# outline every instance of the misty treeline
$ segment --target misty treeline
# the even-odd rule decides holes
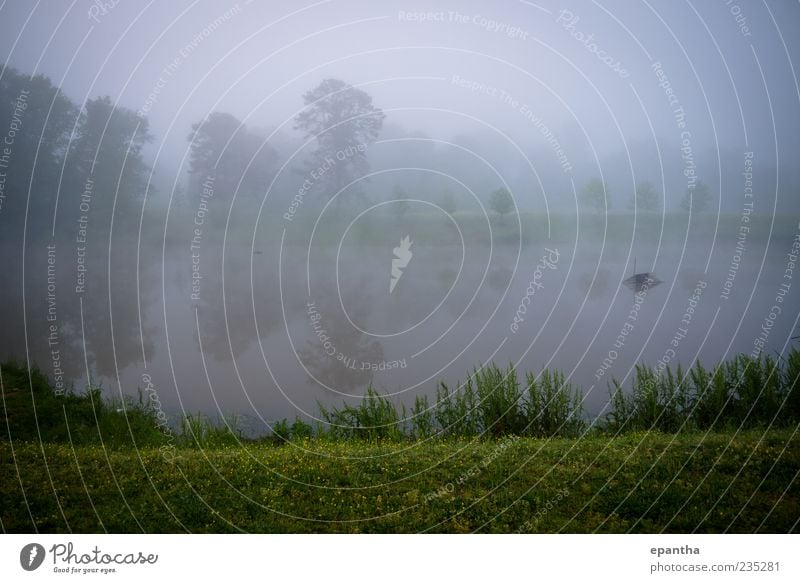
[[[169,202],[175,212],[195,210],[208,176],[214,175],[214,196],[225,201],[224,212],[235,200],[243,216],[253,213],[268,194],[275,203],[267,214],[279,220],[300,191],[303,206],[321,205],[334,196],[343,201],[365,196],[373,200],[423,199],[435,203],[447,212],[480,211],[470,194],[446,176],[455,176],[484,202],[489,210],[502,216],[515,210],[544,210],[542,195],[532,175],[527,177],[524,168],[500,167],[501,176],[487,171],[470,152],[481,154],[508,149],[480,131],[453,136],[453,147],[386,122],[386,116],[365,92],[337,79],[326,79],[301,96],[305,107],[295,118],[291,137],[282,131],[271,131],[221,111],[213,111],[187,128],[188,164],[180,169],[175,161],[159,160],[156,169],[146,165],[143,147],[154,140],[146,118],[106,97],[90,99],[80,106],[68,98],[44,75],[29,76],[6,66],[0,84],[3,128],[12,122],[21,93],[28,96],[12,151],[3,209],[9,223],[21,230],[26,213],[31,231],[40,232],[38,222],[58,228],[79,213],[75,200],[91,177],[97,195],[91,208],[96,231],[108,230],[111,203],[118,205],[116,215],[140,214],[146,193],[148,204],[161,209]],[[578,201],[589,213],[611,210],[715,212],[720,193],[700,178],[688,189],[660,182],[658,174],[639,170],[632,182],[630,170],[616,172],[616,163],[610,158],[602,178],[596,170],[576,177]],[[429,168],[438,172],[407,171],[360,181],[372,167],[416,169]],[[571,192],[547,192],[550,206],[565,198],[567,208],[574,208]],[[383,152],[372,151],[372,145],[379,137],[392,143],[392,148]],[[765,191],[771,191],[770,172],[759,177]],[[514,195],[510,205],[497,197],[498,189]],[[537,175],[547,175],[547,165],[537,164]],[[739,171],[738,160],[731,169]]]
[[[5,357],[14,356],[49,365],[62,378],[110,377],[130,364],[143,361],[154,349],[155,327],[148,315],[159,302],[160,266],[171,284],[176,271],[161,258],[165,248],[186,256],[185,277],[191,272],[187,248],[201,223],[205,284],[199,304],[204,318],[204,349],[221,361],[236,356],[278,322],[269,302],[258,302],[259,331],[255,329],[249,301],[234,301],[223,309],[223,285],[240,285],[234,277],[217,286],[224,236],[229,235],[228,269],[243,274],[251,258],[247,246],[259,215],[272,226],[298,208],[320,207],[333,196],[342,204],[361,203],[376,192],[369,181],[359,180],[370,170],[369,148],[382,132],[385,116],[367,93],[336,79],[326,79],[301,96],[305,107],[294,120],[294,128],[301,137],[293,141],[279,136],[270,141],[265,130],[250,127],[229,113],[215,111],[186,129],[188,161],[184,172],[148,166],[144,147],[156,141],[145,118],[108,97],[91,98],[79,106],[43,75],[30,76],[6,66],[0,80],[0,127],[11,128],[2,155],[2,196],[0,240],[10,277],[0,291],[0,308],[5,324],[0,332]],[[449,213],[459,209],[454,192],[435,183],[440,177],[423,175],[404,185],[397,184],[385,194],[389,199],[428,198],[416,189],[442,190],[434,199]],[[508,189],[494,190],[488,206],[502,217],[515,208]],[[416,143],[402,146],[418,155],[417,166],[431,162],[430,151]],[[275,291],[264,278],[255,275],[254,286],[263,298]],[[260,215],[260,207],[267,193],[278,202]],[[291,157],[289,169],[280,176],[281,159]],[[227,327],[225,319],[241,324]]]
[[[28,76],[7,66],[0,81],[0,117],[4,128],[13,128],[3,161],[4,179],[2,215],[4,238],[22,245],[24,230],[26,243],[33,244],[51,240],[55,232],[91,211],[92,231],[107,236],[112,218],[137,228],[129,213],[141,214],[145,196],[168,200],[177,208],[196,204],[209,177],[213,183],[213,196],[230,204],[234,196],[246,203],[263,198],[278,170],[278,153],[262,132],[253,130],[229,113],[215,111],[193,125],[187,136],[190,153],[185,181],[179,176],[157,176],[144,160],[143,145],[153,141],[147,119],[104,96],[87,100],[81,107],[69,99],[45,75]],[[327,79],[303,96],[306,107],[297,117],[295,126],[313,146],[296,159],[295,174],[304,175],[331,163],[313,182],[313,192],[336,192],[369,170],[365,149],[378,136],[385,116],[366,93],[337,80]],[[92,194],[81,212],[81,194]]]
[[[4,355],[27,356],[60,371],[66,353],[85,338],[92,338],[90,357],[106,374],[114,369],[114,345],[122,354],[140,352],[136,310],[121,315],[112,343],[107,323],[110,296],[123,302],[136,294],[136,253],[129,241],[135,241],[139,225],[138,217],[149,170],[143,158],[142,149],[151,139],[146,120],[138,118],[133,111],[114,104],[108,96],[89,99],[80,108],[43,75],[29,76],[6,66],[0,80],[0,118],[5,134],[3,156],[4,201],[0,214],[0,247],[3,251],[6,275],[0,290],[0,308],[3,324],[0,334]],[[109,266],[117,264],[111,289],[108,285]],[[84,370],[82,356],[74,359],[77,374]],[[82,299],[86,317],[81,321],[79,303]]]
[[[738,355],[708,370],[698,362],[688,370],[637,366],[626,392],[619,381],[612,379],[610,404],[595,419],[587,419],[583,408],[584,392],[568,383],[563,372],[545,369],[520,375],[512,365],[504,369],[492,363],[473,371],[464,382],[452,387],[440,381],[434,402],[419,394],[411,408],[370,388],[358,403],[329,408],[319,404],[320,420],[311,423],[297,416],[293,422],[283,419],[272,424],[265,438],[276,444],[311,439],[380,441],[517,436],[545,438],[578,438],[594,431],[613,435],[634,431],[656,431],[671,433],[794,426],[800,423],[800,350],[794,349],[778,361],[767,355]],[[10,430],[1,439],[86,443],[147,446],[174,445],[209,447],[234,444],[247,439],[236,415],[214,421],[204,415],[185,415],[169,426],[159,418],[161,407],[143,394],[106,402],[97,388],[89,386],[81,395],[71,390],[57,398],[48,377],[34,366],[28,383],[28,367],[11,361],[2,364],[7,384],[5,396]],[[35,395],[36,409],[32,407],[29,384]]]
[[[451,145],[391,124],[366,92],[337,79],[325,79],[300,96],[304,106],[292,122],[294,137],[245,123],[226,112],[214,111],[181,131],[188,151],[185,168],[158,160],[152,168],[147,160],[148,147],[157,145],[146,118],[107,97],[96,97],[77,105],[44,75],[30,76],[6,66],[0,79],[0,128],[6,133],[0,154],[0,242],[8,276],[0,291],[2,357],[14,356],[42,363],[58,363],[66,378],[108,377],[153,353],[157,332],[150,314],[158,312],[162,286],[186,286],[191,269],[189,246],[201,211],[205,213],[202,229],[204,288],[198,304],[203,317],[203,349],[221,361],[234,358],[282,322],[273,302],[252,299],[279,297],[269,268],[253,274],[253,281],[228,276],[248,274],[254,254],[264,254],[261,263],[272,266],[277,260],[277,242],[284,227],[288,242],[307,244],[311,225],[322,206],[334,197],[345,220],[325,222],[318,238],[338,241],[340,228],[369,202],[392,201],[384,215],[359,228],[358,244],[382,243],[383,221],[444,221],[440,211],[454,214],[466,226],[481,210],[472,192],[507,232],[515,228],[514,211],[542,210],[532,179],[509,161],[499,174],[487,172],[470,152],[503,151],[492,136],[473,132],[454,137]],[[585,177],[577,193],[587,215],[623,208],[645,212],[679,208],[673,192],[671,205],[662,184],[641,179],[633,192],[607,183],[615,166],[601,178]],[[699,180],[689,198],[682,192],[684,210],[715,211],[721,195]],[[530,241],[530,233],[546,233],[527,217],[521,241]],[[353,338],[354,352],[376,352],[371,345],[359,348],[360,335]],[[480,221],[473,221],[471,238],[483,237]],[[498,241],[518,241],[499,228]],[[221,272],[223,243],[227,243],[224,279]],[[456,176],[471,192],[456,186],[449,176]],[[737,186],[741,182],[736,163],[733,167]],[[428,227],[422,237],[442,230]],[[57,338],[51,339],[51,326],[57,327]],[[356,379],[362,389],[370,379]],[[416,198],[440,207],[415,203]],[[612,229],[620,237],[628,231]]]
[[[9,276],[0,290],[3,356],[17,356],[52,365],[60,377],[65,366],[73,365],[64,377],[95,373],[106,377],[131,363],[141,361],[151,348],[154,334],[140,306],[151,306],[159,299],[154,282],[161,260],[162,243],[172,250],[187,247],[213,197],[214,219],[202,221],[205,254],[205,277],[214,276],[229,208],[238,200],[235,233],[251,233],[258,204],[270,186],[278,168],[278,154],[263,136],[226,112],[213,112],[195,123],[187,133],[188,165],[184,176],[156,171],[146,163],[143,146],[154,141],[146,118],[106,97],[96,97],[78,106],[44,75],[30,76],[6,66],[0,79],[0,124],[9,130],[1,151],[0,242]],[[307,202],[320,199],[318,192],[341,188],[368,169],[364,146],[378,136],[384,115],[365,93],[337,80],[326,80],[303,96],[307,108],[297,117],[296,126],[313,144],[299,157],[292,179],[335,161],[334,165],[315,180]],[[213,321],[206,327],[213,334],[206,348],[221,359],[246,347],[252,340],[246,327],[229,337],[224,334],[221,288],[208,284],[201,303]],[[91,372],[82,366],[85,346]],[[164,211],[168,203],[173,210],[171,217]]]
[[[91,202],[92,216],[99,225],[107,225],[112,205],[117,207],[115,215],[141,211],[144,195],[171,198],[176,206],[197,201],[207,178],[213,176],[215,196],[229,201],[234,195],[245,200],[265,195],[278,169],[278,153],[262,132],[253,130],[229,113],[215,111],[193,125],[187,135],[190,151],[186,182],[173,176],[155,178],[143,155],[143,145],[153,141],[147,119],[106,97],[91,98],[79,107],[44,75],[29,76],[7,66],[0,80],[0,119],[12,134],[5,142],[3,203],[4,233],[10,238],[28,222],[28,240],[47,239],[52,230],[79,216],[80,197],[90,180],[95,195]],[[366,93],[338,80],[327,79],[302,97],[307,107],[297,116],[295,128],[314,144],[307,155],[298,157],[296,170],[309,173],[330,160],[337,162],[314,183],[315,191],[334,192],[369,170],[365,149],[379,134],[385,116]]]

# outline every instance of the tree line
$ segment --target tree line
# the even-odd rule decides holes
[[[145,147],[154,140],[147,118],[104,95],[76,104],[44,75],[28,75],[7,65],[0,74],[0,240],[10,278],[0,288],[0,340],[5,348],[3,356],[28,356],[41,363],[46,362],[50,348],[46,341],[50,325],[58,327],[63,350],[78,349],[86,338],[91,367],[104,376],[135,361],[153,343],[146,322],[139,322],[137,306],[155,299],[141,281],[157,262],[137,259],[140,221],[166,220],[145,212],[145,204],[156,194],[170,196],[177,205],[198,197],[203,183],[213,175],[214,196],[231,202],[234,196],[253,202],[264,195],[277,170],[278,153],[264,137],[229,113],[214,111],[192,125],[187,137],[189,152],[186,187],[176,180],[173,192],[157,192],[154,169],[147,162]],[[339,80],[327,79],[301,97],[306,107],[294,122],[308,143],[300,164],[310,168],[329,158],[337,159],[335,167],[314,185],[321,195],[340,189],[368,169],[365,147],[378,136],[384,116],[366,93]],[[47,323],[42,307],[47,281],[47,246],[52,247],[57,319]],[[155,253],[156,237],[142,239],[139,252],[144,259]],[[341,162],[336,154],[348,149],[348,156]],[[67,361],[83,363],[82,353]],[[114,330],[109,325],[113,305]],[[86,309],[80,314],[79,297]]]

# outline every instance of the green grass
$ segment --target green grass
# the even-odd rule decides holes
[[[768,355],[761,354],[757,357],[741,354],[719,364],[712,370],[706,370],[699,361],[691,370],[684,371],[679,364],[675,373],[669,366],[659,371],[637,364],[630,390],[626,390],[614,379],[611,398],[612,410],[604,427],[613,431],[644,430],[655,429],[666,432],[677,432],[695,429],[709,430],[734,427],[795,426],[800,422],[800,350],[792,348],[785,357],[777,360]]]
[[[577,437],[586,428],[579,392],[566,382],[563,372],[543,370],[539,376],[529,372],[525,374],[525,385],[521,387],[515,368],[510,365],[504,370],[491,363],[481,369],[475,369],[472,375],[453,392],[443,381],[439,385],[436,404],[434,408],[435,429],[439,435],[467,437],[517,435],[544,437]],[[427,401],[423,399],[421,405],[427,405]],[[412,414],[412,423],[416,423],[416,419]]]
[[[98,445],[78,445],[0,442],[0,515],[5,532],[423,532],[780,532],[797,532],[800,515],[800,441],[794,428],[766,431],[668,434],[636,432],[617,438],[597,435],[578,439],[509,438],[484,440],[432,440],[415,443],[374,443],[309,440],[280,448],[267,443],[205,448],[178,447],[170,464],[155,447],[108,450]]]
[[[71,385],[61,395],[57,394],[48,378],[36,366],[29,368],[22,363],[12,361],[0,364],[2,376],[2,399],[0,403],[0,414],[3,422],[0,428],[0,440],[8,440],[10,435],[13,440],[71,443],[76,444],[102,442],[109,447],[161,444],[166,437],[159,428],[158,412],[140,391],[136,399],[128,395],[119,398],[103,399],[101,387],[89,385],[83,392],[77,393]]]
[[[313,436],[339,440],[412,440],[431,437],[500,437],[510,435],[532,437],[581,437],[586,431],[614,433],[655,430],[670,433],[698,430],[727,430],[740,428],[793,427],[800,423],[800,350],[793,348],[777,361],[769,355],[752,356],[740,354],[708,371],[699,363],[685,372],[682,367],[657,369],[637,364],[629,389],[611,378],[610,413],[588,423],[583,410],[583,392],[567,383],[563,371],[544,369],[537,375],[527,371],[523,385],[513,365],[502,369],[492,362],[477,370],[452,389],[442,381],[438,384],[435,403],[431,405],[425,395],[417,396],[409,414],[403,403],[399,405],[370,387],[359,404],[328,409],[320,405],[322,424],[311,427],[298,420],[291,427],[285,419],[278,424],[277,439],[282,441]],[[302,432],[298,434],[291,429],[299,426]]]
[[[800,351],[792,350],[780,360],[739,356],[708,371],[698,364],[689,371],[638,367],[630,389],[611,393],[612,414],[588,424],[581,414],[581,395],[557,370],[525,375],[522,383],[513,367],[502,369],[492,364],[476,370],[453,389],[441,383],[434,404],[419,396],[410,411],[371,389],[360,403],[322,410],[324,425],[311,426],[299,419],[275,423],[273,434],[258,441],[243,439],[236,418],[214,421],[200,414],[184,417],[174,434],[163,422],[158,403],[127,397],[109,403],[96,388],[56,395],[43,373],[16,363],[2,364],[4,429],[0,443],[0,526],[4,532],[639,532],[795,532],[800,530],[800,409]]]
[[[160,446],[169,447],[179,444],[198,447],[222,446],[238,443],[242,433],[236,416],[214,420],[200,413],[186,415],[177,420],[178,428],[172,429],[159,401],[146,397],[141,388],[136,398],[129,395],[108,399],[103,397],[101,387],[89,386],[79,393],[71,385],[61,394],[57,394],[46,376],[35,365],[29,369],[24,364],[12,361],[1,364],[2,388],[0,407],[3,423],[0,429],[0,440],[64,443],[75,445],[102,444],[109,448]]]
[[[505,243],[517,246],[521,230],[523,246],[556,242],[571,243],[580,235],[580,240],[628,246],[634,236],[651,240],[660,233],[668,240],[683,240],[689,221],[687,213],[671,212],[666,214],[642,212],[635,216],[636,230],[634,234],[634,215],[629,212],[613,212],[607,215],[581,212],[580,218],[573,213],[557,212],[547,213],[523,211],[518,215],[508,215],[502,218],[493,213],[489,213],[494,239],[489,235],[486,216],[479,212],[457,211],[452,215],[466,240],[473,244]],[[371,214],[369,220],[353,229],[342,244],[369,247],[386,245],[387,233],[413,231],[415,244],[421,245],[454,244],[451,221],[438,212],[411,212],[401,216],[388,212]],[[318,213],[301,207],[291,223],[284,222],[281,214],[262,215],[257,234],[257,247],[270,248],[280,242],[284,227],[287,228],[284,244],[308,246],[308,237],[316,225],[315,245],[336,248],[352,217],[347,212],[338,217],[331,215],[317,225]],[[770,240],[788,240],[796,233],[799,217],[795,215],[751,215],[748,241],[752,244],[765,243]],[[735,241],[741,222],[740,214],[715,214],[711,212],[693,215],[690,233],[704,238],[713,232],[721,240]],[[254,213],[243,209],[235,224],[243,226],[229,234],[229,244],[234,248],[249,248],[252,241]],[[175,219],[177,224],[191,225],[191,220]]]

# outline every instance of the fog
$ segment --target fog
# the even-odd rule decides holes
[[[525,370],[560,369],[585,392],[587,416],[603,415],[612,378],[627,383],[635,366],[713,365],[740,352],[783,354],[797,343],[800,304],[795,270],[800,241],[800,93],[796,71],[800,6],[795,2],[575,2],[567,6],[541,2],[316,3],[75,1],[7,2],[0,7],[1,55],[0,242],[4,264],[0,295],[0,358],[27,360],[59,383],[100,384],[109,396],[133,394],[150,379],[169,414],[242,415],[250,432],[263,433],[278,418],[318,419],[318,405],[358,399],[370,385],[405,405],[491,361]],[[661,280],[636,291],[623,282],[639,272]]]

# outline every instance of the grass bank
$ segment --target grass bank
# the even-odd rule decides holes
[[[266,443],[214,448],[178,447],[171,462],[156,447],[107,449],[102,446],[0,442],[0,515],[4,532],[435,532],[578,532],[797,532],[800,515],[800,442],[795,428],[761,431],[669,434],[633,431],[619,437],[596,435],[575,439],[550,439],[519,437],[483,440],[429,440],[412,443],[371,443],[313,439],[278,447]]]

